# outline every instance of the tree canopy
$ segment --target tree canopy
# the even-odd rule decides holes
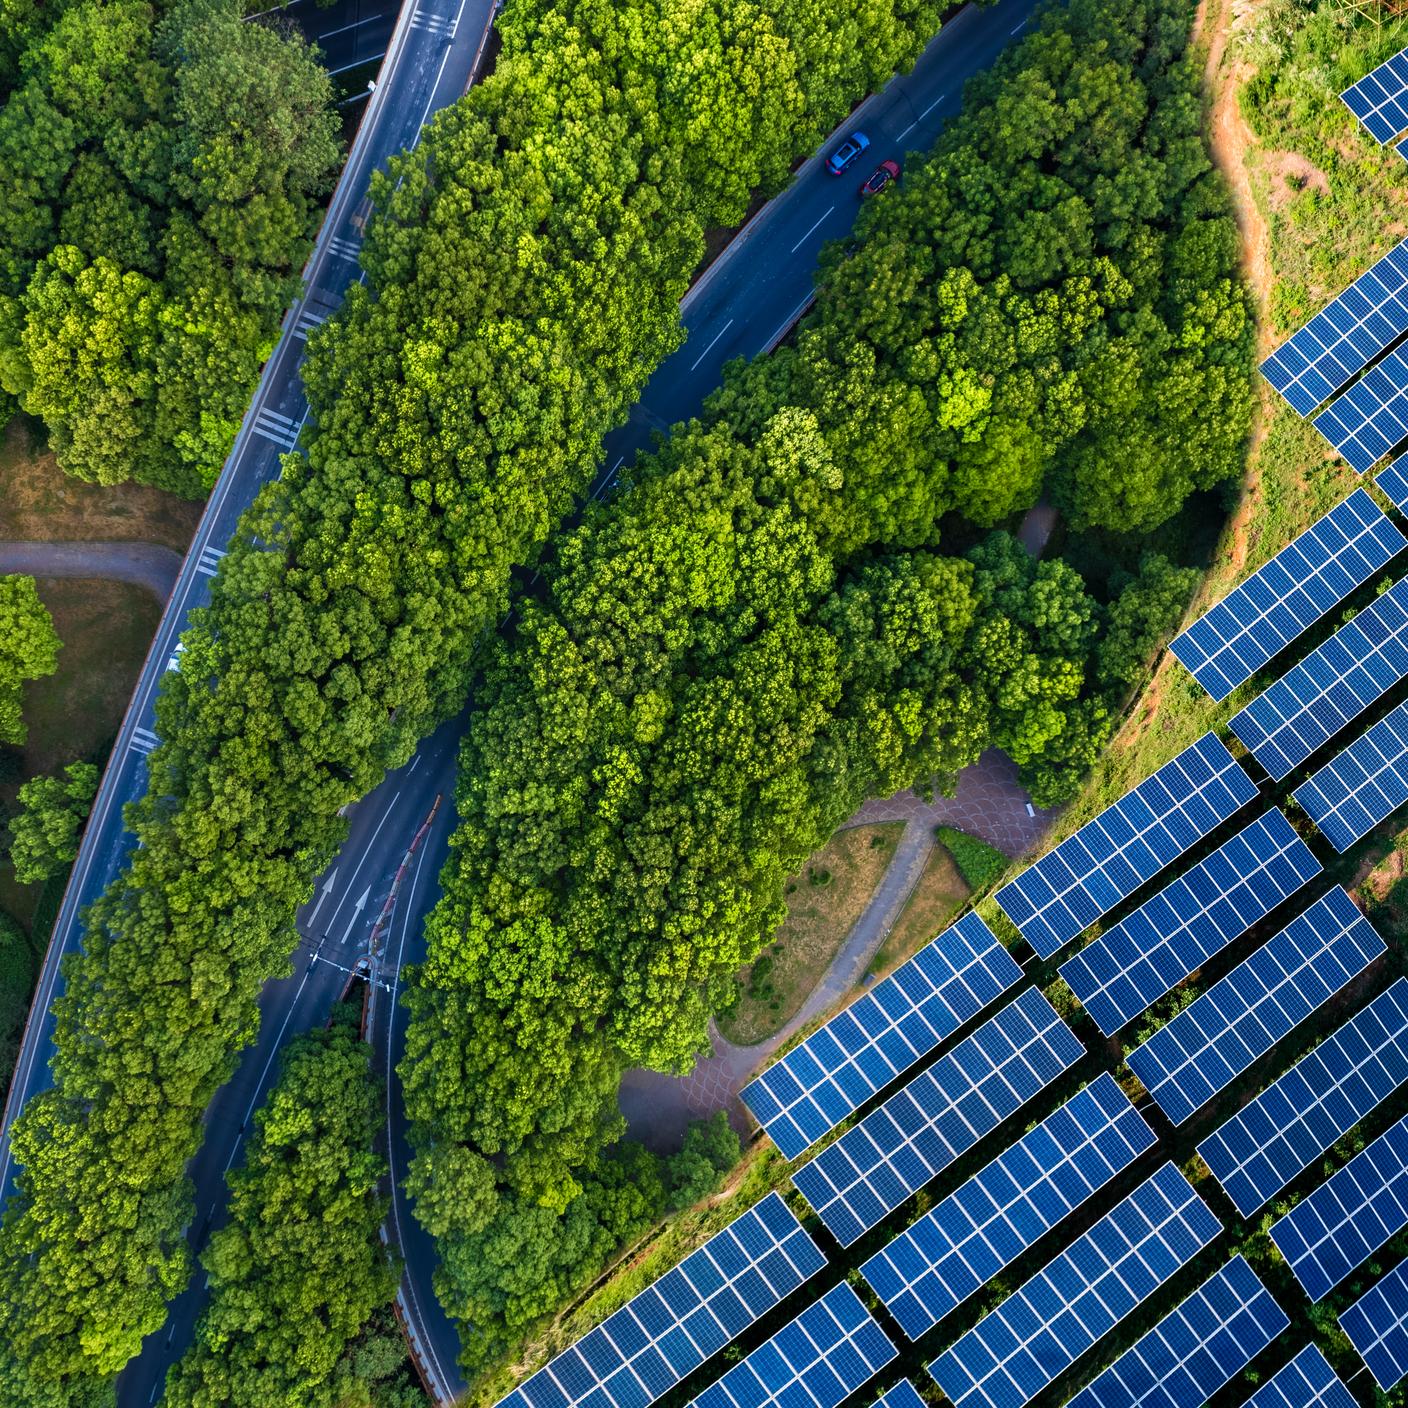
[[[18,789],[20,812],[9,821],[9,858],[20,883],[37,883],[60,871],[76,857],[82,825],[86,819],[99,782],[99,771],[92,763],[78,762],[67,765],[63,777],[38,776],[29,780]]]
[[[0,743],[18,745],[25,742],[26,729],[22,716],[22,687],[25,681],[55,673],[60,643],[50,615],[40,598],[34,578],[20,575],[0,575]]]

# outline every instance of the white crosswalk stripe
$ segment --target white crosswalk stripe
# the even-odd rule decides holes
[[[354,263],[358,261],[360,253],[360,244],[354,241],[339,237],[335,237],[329,241],[329,250],[334,255]]]
[[[458,19],[425,13],[418,10],[412,18],[412,28],[419,28],[434,34],[444,35],[453,41],[457,30]]]
[[[214,575],[217,570],[220,559],[226,554],[224,550],[208,546],[201,550],[197,563],[197,570],[207,575]]]
[[[284,451],[290,451],[295,447],[302,425],[281,414],[262,407],[252,424],[255,432],[272,441]]]
[[[299,313],[293,328],[293,337],[306,339],[311,331],[323,324],[326,319],[327,315],[312,312],[305,307]]]
[[[131,746],[134,750],[144,755],[149,754],[157,745],[159,740],[154,733],[144,728],[138,728],[134,730]]]

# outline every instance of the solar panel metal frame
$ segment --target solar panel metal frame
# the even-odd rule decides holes
[[[1340,99],[1371,136],[1382,146],[1408,127],[1408,48],[1387,60],[1341,93]]]
[[[1200,1408],[1211,1396],[1246,1368],[1291,1322],[1245,1259],[1239,1253],[1162,1319],[1118,1359],[1069,1401],[1068,1408]]]
[[[1398,979],[1198,1145],[1198,1152],[1243,1217],[1249,1217],[1318,1158],[1408,1078],[1408,977]]]
[[[1214,733],[1210,732],[1169,761],[996,893],[997,902],[1040,957],[1048,957],[1148,881],[1255,797],[1257,788]]]
[[[1387,1393],[1408,1375],[1408,1261],[1404,1261],[1384,1275],[1339,1316],[1340,1326],[1365,1363],[1379,1388]]]
[[[1054,1380],[1223,1230],[1220,1222],[1174,1164],[1166,1163],[1083,1235],[931,1363],[928,1369],[957,1408],[981,1403],[986,1408],[1019,1408]]]
[[[1408,541],[1363,488],[1356,489],[1171,641],[1169,649],[1213,698],[1220,702],[1382,568],[1408,545]]]
[[[1408,801],[1408,702],[1395,708],[1293,790],[1293,796],[1337,852],[1342,853]]]
[[[1171,882],[1132,913],[1076,953],[1059,968],[1061,976],[1105,1035],[1112,1036],[1323,870],[1321,865],[1281,811],[1272,808],[1242,829],[1202,861]]]
[[[1317,415],[1310,423],[1357,472],[1364,473],[1408,437],[1408,348],[1400,346],[1387,354],[1377,365],[1370,367],[1363,377]]]
[[[1021,968],[978,915],[972,911],[942,933],[906,963],[842,1011],[743,1089],[741,1099],[786,1158],[796,1158],[874,1095],[903,1074],[961,1026],[1021,980]]]
[[[1244,961],[1140,1045],[1126,1054],[1125,1061],[1174,1125],[1181,1125],[1387,950],[1385,942],[1343,888],[1337,886],[1306,909]]]
[[[1243,1404],[1241,1408],[1359,1408],[1352,1394],[1335,1373],[1317,1346],[1309,1343],[1287,1364],[1268,1380]]]
[[[1231,719],[1228,725],[1272,777],[1281,781],[1408,675],[1408,580],[1406,576],[1368,605]]]
[[[841,1281],[692,1400],[692,1408],[791,1408],[804,1403],[810,1408],[834,1408],[897,1357],[897,1350],[847,1282]]]
[[[793,1182],[838,1241],[847,1247],[1085,1055],[1084,1047],[1037,987],[1031,987],[825,1149],[792,1173]]]
[[[567,1408],[590,1401],[594,1408],[642,1408],[665,1393],[822,1268],[826,1259],[777,1192],[770,1193],[500,1400],[500,1408]]]
[[[1156,1144],[1155,1134],[1108,1071],[1103,1073],[863,1264],[861,1273],[908,1337],[915,1341]]]
[[[1260,365],[1263,376],[1299,416],[1306,416],[1346,386],[1361,371],[1408,329],[1408,239],[1385,254]]]
[[[1408,1120],[1405,1116],[1270,1226],[1270,1236],[1312,1303],[1318,1302],[1408,1225]]]

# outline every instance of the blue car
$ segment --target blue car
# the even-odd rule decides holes
[[[843,174],[871,146],[868,137],[862,132],[856,131],[843,141],[827,159],[826,164],[827,169],[834,177]]]

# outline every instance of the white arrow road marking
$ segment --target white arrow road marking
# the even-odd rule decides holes
[[[369,885],[354,904],[354,912],[340,941],[343,945],[347,943],[352,931],[368,901],[370,892]]]
[[[334,887],[338,871],[336,867],[329,875],[323,885],[314,909],[306,922],[309,926],[313,924],[321,907]]]

